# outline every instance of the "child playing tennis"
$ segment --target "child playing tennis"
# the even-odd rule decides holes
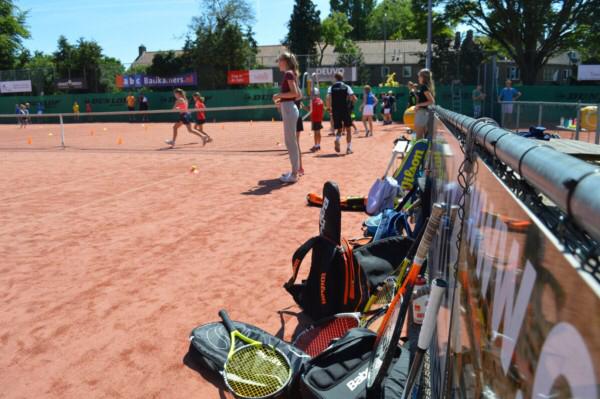
[[[174,91],[175,103],[173,109],[176,109],[180,111],[179,115],[179,119],[173,126],[173,138],[170,140],[165,140],[165,143],[169,145],[173,148],[175,146],[176,140],[178,133],[178,129],[183,125],[185,125],[189,133],[193,134],[199,137],[203,140],[203,144],[206,144],[204,137],[200,132],[192,128],[191,123],[191,116],[188,111],[189,107],[185,92],[179,88]]]
[[[199,111],[196,115],[196,122],[193,128],[198,131],[204,135],[203,139],[207,144],[213,141],[211,137],[202,129],[206,121],[205,112]],[[202,110],[206,108],[205,103],[205,99],[197,91],[193,96],[194,101],[196,109]]]
[[[314,133],[314,146],[309,150],[312,152],[317,152],[321,150],[321,131],[323,128],[322,124],[324,112],[324,103],[320,97],[319,89],[315,89],[313,93],[313,97],[311,101],[311,121],[312,129]]]

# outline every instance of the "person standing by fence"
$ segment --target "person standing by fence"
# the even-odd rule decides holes
[[[429,119],[429,114],[427,110],[427,106],[434,104],[435,88],[432,73],[429,69],[421,69],[418,74],[419,84],[417,92],[417,103],[415,106],[415,131],[417,140],[425,138]],[[430,135],[433,132],[429,132]]]
[[[135,111],[136,99],[131,92],[129,92],[127,97],[126,98],[126,103],[128,111],[131,112]],[[135,117],[133,115],[129,115],[129,121],[131,122],[135,121]]]
[[[512,87],[512,81],[509,79],[506,80],[506,85],[500,92],[498,99],[499,102],[510,102],[506,104],[503,103],[501,107],[502,109],[502,127],[506,127],[512,124],[513,105],[512,102],[518,100],[522,95],[522,93]]]
[[[475,89],[474,89],[472,93],[473,109],[473,117],[477,119],[481,117],[482,115],[482,111],[483,99],[484,101],[486,95],[482,91],[482,87],[481,85],[477,85]]]
[[[284,138],[290,159],[292,170],[282,175],[279,179],[285,183],[294,183],[298,181],[300,166],[300,154],[297,136],[297,126],[299,115],[299,110],[295,103],[302,95],[298,83],[298,78],[299,74],[297,61],[294,55],[286,52],[279,57],[278,62],[280,71],[284,73],[281,91],[273,96],[273,100],[278,106],[282,116],[284,131]]]

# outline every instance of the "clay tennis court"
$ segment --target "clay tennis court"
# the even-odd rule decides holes
[[[299,311],[281,285],[290,277],[292,252],[305,240],[318,233],[318,209],[305,206],[306,192],[321,190],[325,179],[337,180],[343,194],[364,194],[388,162],[393,140],[404,131],[398,126],[377,128],[374,138],[355,138],[353,156],[334,156],[332,137],[325,137],[321,154],[308,154],[312,139],[306,131],[301,138],[306,174],[297,185],[281,185],[277,178],[289,168],[280,122],[207,124],[215,142],[202,148],[194,136],[181,132],[176,150],[166,150],[162,140],[170,137],[171,124],[82,124],[65,126],[67,149],[59,149],[59,127],[33,125],[21,132],[15,125],[0,125],[0,266],[0,370],[1,397],[14,398],[177,398],[186,397],[207,398],[230,397],[226,392],[183,364],[191,328],[218,319],[218,309],[227,308],[234,319],[245,321],[289,339],[297,326],[296,316],[279,310]],[[348,237],[359,236],[364,214],[343,214],[343,232]],[[195,164],[198,173],[190,173]]]

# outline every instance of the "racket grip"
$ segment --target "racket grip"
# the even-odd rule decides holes
[[[426,310],[423,323],[421,329],[418,340],[418,348],[424,351],[429,348],[435,328],[438,313],[443,295],[447,287],[447,282],[442,279],[435,279],[432,284],[432,286],[428,304]]]
[[[218,313],[221,318],[224,325],[228,332],[231,333],[236,330],[236,329],[227,312],[225,309],[221,309]]]
[[[436,233],[440,225],[442,216],[444,212],[444,208],[441,204],[437,203],[433,205],[431,215],[429,220],[424,234],[418,247],[414,262],[415,263],[422,265],[424,261],[434,236]]]

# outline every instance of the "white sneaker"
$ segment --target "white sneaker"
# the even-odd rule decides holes
[[[280,177],[280,180],[284,183],[296,183],[298,180],[298,178],[294,176],[290,173],[289,175],[285,175]]]
[[[176,143],[172,140],[165,140],[165,143],[171,146],[174,146],[175,144]]]

